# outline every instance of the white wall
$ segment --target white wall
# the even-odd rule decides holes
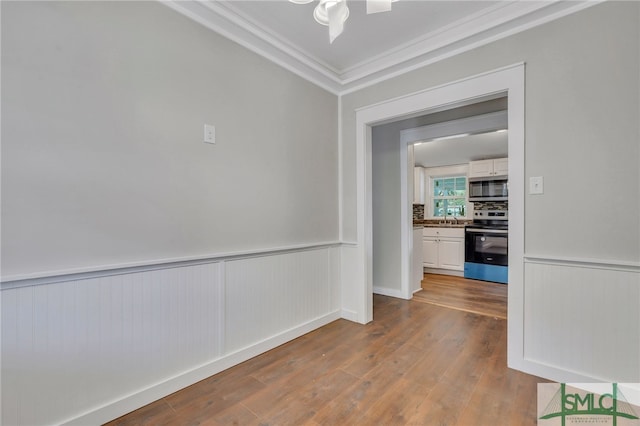
[[[103,423],[340,317],[341,249],[338,240],[338,204],[337,97],[206,29],[157,2],[2,2],[2,212],[2,409],[1,424]],[[216,125],[217,145],[203,144],[203,124]]]
[[[337,97],[155,2],[2,2],[2,276],[11,277],[106,266],[338,240]],[[216,125],[217,145],[202,142],[204,123]]]
[[[342,232],[346,239],[357,238],[359,216],[356,207],[356,178],[358,170],[356,155],[356,110],[371,105],[520,62],[526,63],[525,146],[525,181],[531,176],[544,176],[545,195],[525,195],[525,241],[524,312],[550,316],[562,315],[562,311],[579,312],[587,318],[593,315],[615,316],[627,326],[620,329],[624,337],[616,340],[625,371],[597,363],[610,349],[588,339],[588,320],[571,328],[584,337],[578,346],[567,340],[556,339],[563,334],[562,323],[551,329],[541,322],[528,322],[524,330],[525,358],[519,368],[558,380],[576,379],[613,380],[636,382],[640,380],[640,363],[628,361],[640,359],[640,338],[637,333],[638,288],[640,264],[640,165],[638,117],[640,113],[639,55],[640,51],[640,5],[634,2],[605,2],[575,14],[425,67],[342,97],[343,215]],[[617,282],[631,297],[606,302],[597,313],[578,307],[593,300],[593,295],[613,290],[608,281]],[[548,289],[565,284],[567,277],[588,277],[583,293],[573,294],[569,290],[552,295]],[[552,264],[544,282],[532,279],[530,263]],[[545,347],[530,348],[559,341],[562,346],[547,352],[544,361],[536,357]],[[594,268],[605,270],[604,276],[582,272]],[[544,297],[531,297],[542,294],[554,302],[546,310]],[[401,251],[398,245],[384,249],[388,253]],[[624,213],[614,213],[614,207],[624,205]],[[390,194],[387,203],[397,202]],[[618,275],[620,266],[628,273]],[[527,187],[510,189],[525,192]],[[373,264],[386,260],[373,258]],[[580,363],[572,363],[579,357],[583,357]],[[397,221],[386,226],[400,226]],[[545,339],[535,338],[544,333]]]
[[[640,189],[638,166],[639,133],[638,122],[638,5],[634,2],[605,2],[574,14],[414,71],[342,97],[343,179],[344,239],[356,239],[355,129],[355,109],[361,107],[523,61],[526,65],[526,175],[545,177],[545,195],[527,198],[526,249],[531,252],[566,254],[583,257],[637,261],[640,257],[640,203],[636,202]],[[629,208],[620,220],[613,220],[612,208],[621,204]],[[587,225],[591,232],[583,232]]]

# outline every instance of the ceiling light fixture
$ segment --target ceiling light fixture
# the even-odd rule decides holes
[[[318,23],[329,27],[329,36],[331,44],[343,31],[345,22],[349,16],[349,10],[346,3],[347,0],[318,0],[319,3],[314,10],[313,16]],[[382,12],[391,10],[391,3],[398,0],[367,0],[366,4],[367,10],[367,14]],[[310,3],[315,0],[288,0],[296,4],[305,4]]]

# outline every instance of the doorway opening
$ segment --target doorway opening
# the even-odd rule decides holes
[[[407,150],[406,170],[401,167],[401,174],[407,173],[409,200],[408,216],[400,219],[413,225],[411,255],[403,260],[411,272],[408,292],[402,296],[427,303],[504,319],[507,317],[507,248],[508,200],[504,197],[493,197],[490,201],[471,197],[469,190],[484,179],[499,179],[508,182],[508,143],[507,96],[497,97],[408,120],[383,125],[413,124],[417,121],[430,123],[400,131],[400,150]],[[482,214],[494,215],[486,235],[472,233],[481,224],[479,219]],[[485,171],[486,163],[500,164],[496,171]],[[374,257],[376,252],[375,232],[381,226],[376,223],[374,213]],[[376,200],[376,169],[374,165],[374,182],[373,195]],[[374,131],[372,148],[375,156],[377,142]],[[478,250],[470,244],[475,241],[481,246]],[[377,273],[374,268],[374,290]]]
[[[375,293],[408,299],[412,293],[420,289],[420,246],[415,242],[423,237],[416,233],[416,225],[426,219],[429,225],[445,223],[442,230],[426,229],[433,232],[451,233],[445,241],[435,235],[425,241],[433,243],[426,249],[435,256],[426,256],[424,265],[431,272],[464,276],[464,225],[473,219],[474,206],[481,207],[483,203],[472,203],[467,196],[467,179],[470,161],[496,157],[507,157],[507,97],[501,93],[463,106],[451,106],[444,110],[373,126],[372,137],[373,257],[386,261],[373,263],[373,287]],[[399,260],[411,271],[409,287],[398,288],[401,265],[394,261],[398,256],[399,236],[397,224],[399,220],[413,225],[413,236],[409,242],[412,246],[412,255]],[[398,218],[398,210],[401,204],[400,192],[406,186],[409,194],[406,208],[402,208],[402,217]],[[506,200],[498,207],[506,210]],[[420,217],[414,217],[419,210]]]
[[[358,264],[355,273],[355,294],[362,298],[354,304],[363,311],[358,312],[359,321],[366,323],[373,319],[372,301],[373,297],[373,212],[372,145],[372,129],[381,124],[397,121],[398,117],[409,118],[472,104],[506,94],[508,98],[508,116],[509,138],[508,142],[510,191],[509,196],[509,275],[508,298],[509,302],[508,345],[508,363],[511,368],[522,369],[524,320],[523,310],[524,230],[524,64],[513,66],[469,78],[360,109],[356,113],[357,211],[357,252]],[[408,220],[399,220],[400,249],[395,260],[400,265],[401,286],[397,293],[405,298],[410,298],[410,263],[402,260],[411,258],[412,223]],[[408,189],[408,173],[401,173],[401,184],[400,217],[409,218],[410,195]],[[395,149],[400,152],[400,167],[407,167],[407,150]],[[389,262],[388,258],[380,262]]]

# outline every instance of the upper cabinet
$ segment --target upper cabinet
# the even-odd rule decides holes
[[[468,174],[469,178],[478,177],[483,177],[504,176],[508,175],[508,158],[500,158],[497,159],[473,161],[469,163],[469,170]]]
[[[425,204],[425,175],[423,167],[414,167],[414,197],[413,204]]]

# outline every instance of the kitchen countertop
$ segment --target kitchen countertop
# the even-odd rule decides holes
[[[438,220],[413,220],[413,226],[415,227],[452,228],[464,228],[468,224],[472,222],[471,220],[461,220],[457,221],[453,220],[442,221]]]

